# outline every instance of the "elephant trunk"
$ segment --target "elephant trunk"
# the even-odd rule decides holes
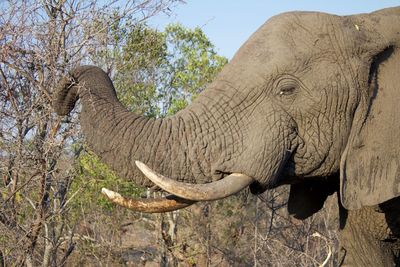
[[[205,183],[222,178],[221,173],[214,175],[219,171],[225,171],[219,168],[225,155],[230,153],[229,149],[221,149],[222,144],[227,142],[219,129],[210,129],[206,126],[213,127],[212,120],[218,120],[215,114],[209,115],[201,103],[190,107],[174,116],[162,119],[145,118],[128,111],[118,100],[112,82],[106,73],[99,68],[91,66],[84,66],[76,69],[71,73],[72,79],[65,78],[61,83],[54,102],[54,108],[59,115],[66,115],[73,109],[76,101],[81,99],[82,109],[80,116],[81,127],[90,148],[121,177],[131,179],[137,184],[143,186],[150,186],[154,185],[136,168],[135,160],[140,160],[157,172],[179,181],[194,183]],[[233,136],[229,132],[226,136]]]
[[[176,118],[158,119],[147,118],[130,112],[118,101],[115,90],[111,81],[107,74],[99,68],[91,66],[82,66],[71,72],[72,79],[65,78],[61,83],[54,102],[54,108],[59,115],[66,115],[73,109],[76,101],[81,99],[82,109],[80,116],[81,127],[90,148],[108,165],[120,176],[126,178],[134,180],[136,184],[144,186],[154,185],[138,171],[135,165],[135,159],[139,159],[158,171],[174,177],[182,178],[188,175],[187,170],[181,170],[186,160],[183,153],[179,154],[180,147],[185,147],[185,132],[177,126]],[[174,170],[174,166],[179,168],[179,176]]]

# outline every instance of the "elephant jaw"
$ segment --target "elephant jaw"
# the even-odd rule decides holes
[[[103,188],[102,193],[112,202],[121,206],[135,211],[139,211],[149,213],[166,212],[184,208],[198,201],[207,201],[221,199],[227,197],[240,191],[254,182],[254,179],[246,175],[238,173],[234,173],[218,181],[205,184],[194,184],[179,182],[156,173],[143,163],[136,160],[136,165],[144,174],[148,178],[155,184],[172,195],[164,198],[152,199],[132,199],[121,196],[119,193]]]

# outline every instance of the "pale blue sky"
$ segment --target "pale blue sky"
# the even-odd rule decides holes
[[[310,0],[203,0],[186,0],[187,4],[182,4],[173,9],[173,14],[169,17],[165,15],[159,15],[150,20],[149,24],[161,30],[169,23],[174,22],[179,22],[185,26],[192,28],[198,26],[202,29],[215,45],[219,53],[229,58],[231,58],[236,51],[254,31],[263,24],[266,20],[272,16],[283,12],[296,10],[319,11],[341,15],[369,12],[387,7],[400,6],[400,0],[329,0],[324,1]]]

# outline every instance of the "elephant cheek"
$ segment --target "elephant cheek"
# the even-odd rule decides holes
[[[229,172],[234,172],[243,173],[251,177],[256,180],[250,185],[250,189],[253,194],[261,194],[267,189],[274,188],[280,184],[280,177],[284,169],[287,162],[291,155],[290,150],[290,145],[291,143],[289,138],[284,138],[286,131],[281,130],[279,127],[268,127],[269,123],[265,123],[266,127],[258,129],[254,128],[250,131],[249,131],[244,143],[244,148],[245,148],[238,158],[234,158],[232,168],[228,168]]]

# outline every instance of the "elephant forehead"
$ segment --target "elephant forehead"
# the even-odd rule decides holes
[[[350,17],[345,18],[329,14],[314,12],[291,12],[276,16],[269,20],[257,30],[239,50],[231,61],[229,71],[230,73],[234,72],[237,79],[250,78],[254,81],[254,79],[265,79],[265,75],[275,71],[295,72],[301,66],[309,64],[313,59],[320,58],[339,57],[337,51],[350,55],[354,49],[353,38],[348,37],[358,34],[353,22]],[[332,60],[337,62],[337,58]]]
[[[326,14],[305,12],[293,12],[282,14],[274,17],[269,20],[257,30],[241,48],[237,55],[246,54],[246,56],[263,57],[269,57],[264,59],[273,60],[274,57],[288,56],[295,54],[314,51],[316,47],[327,49],[330,39],[330,29],[326,22],[328,18]]]

